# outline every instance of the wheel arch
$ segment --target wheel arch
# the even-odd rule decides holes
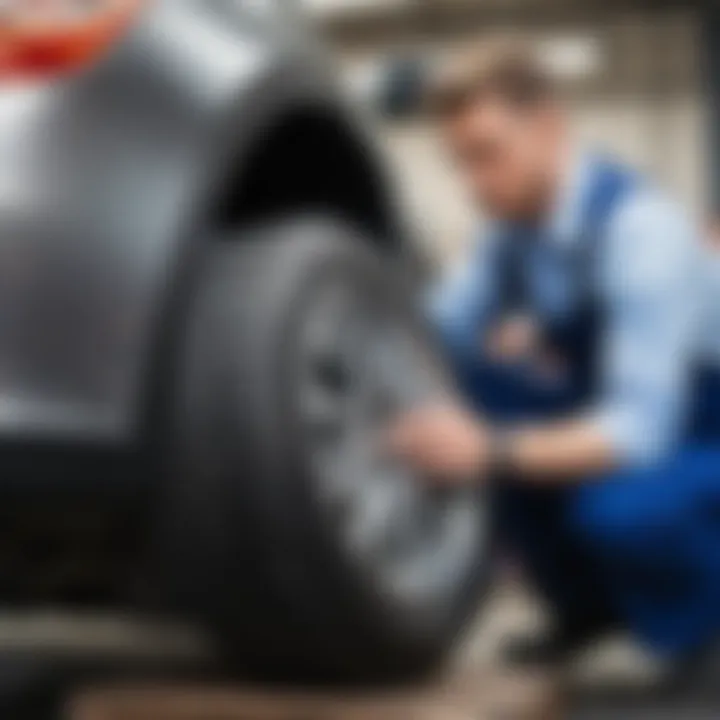
[[[327,103],[300,101],[280,110],[261,131],[243,158],[236,161],[226,177],[225,187],[212,204],[211,223],[222,233],[282,216],[304,213],[339,215],[366,231],[381,247],[392,248],[401,244],[402,231],[393,205],[386,175],[374,149],[361,132],[339,107]]]

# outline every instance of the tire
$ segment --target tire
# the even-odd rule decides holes
[[[387,680],[426,672],[444,657],[467,619],[475,613],[486,585],[487,535],[484,500],[476,490],[438,491],[378,455],[369,439],[384,420],[404,406],[447,391],[448,383],[430,339],[399,276],[371,250],[371,244],[337,222],[307,218],[281,223],[245,237],[212,244],[182,338],[172,413],[172,468],[163,501],[162,556],[156,576],[174,610],[196,618],[214,631],[228,657],[246,672],[261,677],[308,682]]]

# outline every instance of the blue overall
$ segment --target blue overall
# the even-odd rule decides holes
[[[589,612],[605,603],[641,639],[658,651],[674,657],[691,652],[720,630],[720,373],[697,367],[689,422],[680,451],[655,464],[630,466],[571,485],[501,484],[498,497],[499,524],[535,582],[561,616]],[[544,341],[563,361],[562,378],[542,377],[521,363],[500,365],[486,358],[477,339],[478,356],[456,358],[457,373],[465,392],[484,416],[501,422],[565,416],[591,403],[598,390],[598,362],[605,310],[590,275],[610,220],[623,199],[638,188],[640,179],[615,165],[603,162],[584,204],[583,228],[575,259],[586,295],[570,315],[540,328]],[[523,240],[504,237],[492,262],[499,290],[492,314],[499,321],[509,313],[524,309],[528,302],[520,268]]]

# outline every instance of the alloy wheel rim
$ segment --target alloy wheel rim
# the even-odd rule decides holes
[[[439,360],[403,313],[390,311],[384,297],[338,277],[315,286],[297,327],[298,363],[296,410],[320,509],[333,528],[344,553],[363,572],[371,575],[386,602],[400,607],[435,613],[448,606],[448,593],[456,593],[478,558],[477,544],[484,542],[485,526],[482,504],[473,491],[438,487],[388,455],[382,447],[383,430],[393,417],[419,404],[443,398],[451,388]]]

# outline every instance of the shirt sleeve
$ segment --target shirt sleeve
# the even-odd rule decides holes
[[[475,239],[468,257],[449,269],[431,290],[427,299],[429,316],[451,358],[457,362],[464,362],[476,356],[479,339],[487,319],[494,291],[492,279],[491,264],[492,249],[496,244],[496,239],[492,236]]]
[[[621,461],[650,462],[668,453],[678,442],[687,411],[691,370],[695,358],[700,305],[697,290],[700,275],[698,236],[690,221],[670,201],[649,191],[629,201],[612,222],[605,251],[600,263],[601,283],[606,299],[608,316],[601,351],[601,390],[598,406],[591,412]]]

